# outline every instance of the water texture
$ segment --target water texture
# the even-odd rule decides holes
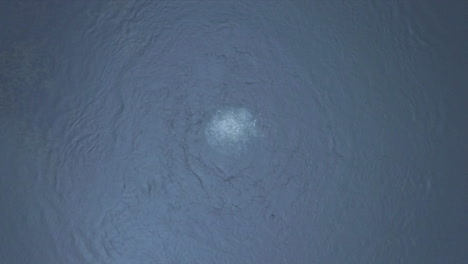
[[[467,126],[467,4],[462,1],[134,1],[47,1],[0,1],[0,263],[33,264],[177,264],[289,264],[438,263],[467,264]]]

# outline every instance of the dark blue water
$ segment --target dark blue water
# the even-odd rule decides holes
[[[459,1],[106,1],[1,1],[0,12],[0,264],[98,264],[195,263],[238,264],[384,263],[467,264],[468,223],[467,96],[467,5]]]

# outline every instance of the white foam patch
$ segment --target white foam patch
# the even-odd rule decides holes
[[[217,111],[208,124],[205,130],[205,133],[207,141],[213,148],[225,153],[236,153],[244,149],[251,138],[259,135],[259,133],[255,119],[249,111],[240,107],[239,109],[226,109]]]

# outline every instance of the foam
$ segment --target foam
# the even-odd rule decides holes
[[[238,153],[244,149],[252,138],[258,136],[259,132],[257,126],[257,122],[252,114],[246,108],[230,108],[226,109],[218,110],[212,117],[205,130],[206,139],[209,145],[215,149],[226,154],[233,154]]]

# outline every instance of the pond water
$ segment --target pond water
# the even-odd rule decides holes
[[[1,1],[0,13],[0,263],[96,264],[197,263],[235,264],[384,263],[467,263],[466,243],[468,235],[466,207],[467,195],[467,94],[466,3],[459,1],[198,1]]]

